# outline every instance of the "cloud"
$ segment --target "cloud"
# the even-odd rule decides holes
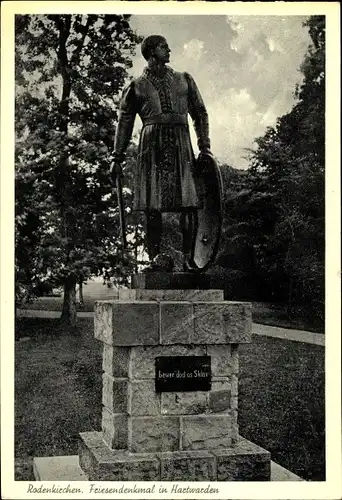
[[[202,55],[204,44],[204,42],[200,40],[196,39],[191,39],[190,41],[184,44],[184,46],[183,55],[187,58],[197,62],[199,61]]]
[[[242,158],[245,154],[245,148],[251,147],[252,143],[251,138],[259,135],[263,128],[262,121],[262,116],[258,109],[258,104],[249,93],[247,89],[241,89],[231,88],[217,100],[208,105],[208,110],[210,117],[210,131],[213,153],[217,156],[219,160],[227,162],[234,166],[239,167],[243,166]]]

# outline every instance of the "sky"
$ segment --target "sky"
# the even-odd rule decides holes
[[[193,76],[199,88],[207,108],[210,124],[211,149],[216,158],[237,168],[247,168],[246,149],[255,147],[254,139],[263,135],[267,126],[274,126],[277,118],[290,111],[295,101],[293,95],[296,84],[301,82],[301,74],[299,68],[310,42],[307,28],[301,26],[307,17],[299,16],[272,16],[174,15],[132,15],[130,26],[140,35],[162,34],[167,40],[171,49],[170,66],[177,71],[187,71]],[[138,76],[145,65],[139,46],[133,60],[132,76]],[[196,154],[197,150],[195,137],[192,129],[193,145]],[[142,125],[138,119],[134,130],[137,132]]]

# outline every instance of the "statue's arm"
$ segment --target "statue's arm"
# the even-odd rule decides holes
[[[193,78],[188,73],[184,73],[188,84],[188,107],[189,113],[193,121],[194,127],[197,137],[198,148],[202,151],[205,150],[210,150],[209,126],[209,122],[208,115],[206,108],[201,95],[197,86]]]
[[[124,161],[126,150],[131,139],[133,130],[136,113],[136,100],[134,88],[134,82],[132,82],[127,86],[126,86],[123,92],[120,104],[118,122],[115,135],[114,146],[114,157],[116,161],[120,162]]]

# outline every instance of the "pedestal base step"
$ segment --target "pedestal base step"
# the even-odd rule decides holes
[[[111,450],[103,440],[101,432],[80,433],[79,458],[80,467],[91,481],[153,481],[204,481],[208,480],[227,481],[270,481],[270,453],[262,448],[241,437],[234,447],[213,450],[142,453],[130,453],[124,450]]]
[[[33,461],[34,465],[33,466],[34,476],[36,481],[88,481],[88,477],[82,470],[79,464],[79,455],[71,455],[69,456],[39,457],[35,457]],[[303,481],[303,479],[286,469],[272,461],[271,462],[271,481]]]

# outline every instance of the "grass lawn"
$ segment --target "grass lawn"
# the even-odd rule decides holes
[[[22,331],[21,335],[31,340],[16,343],[15,366],[15,456],[20,459],[17,465],[18,479],[27,480],[33,479],[31,465],[33,456],[46,456],[75,454],[77,450],[77,434],[82,431],[100,430],[101,424],[102,357],[101,344],[93,339],[93,320],[86,318],[78,320],[78,326],[75,331],[68,333],[57,319],[33,318],[23,318],[18,321],[17,329]]]
[[[320,346],[254,335],[252,344],[241,344],[240,349],[239,411],[239,427],[242,435],[269,450],[274,461],[307,480],[325,480],[325,425],[324,348]]]
[[[297,318],[288,319],[286,312],[286,309],[284,305],[272,303],[252,302],[252,311],[253,321],[257,323],[284,328],[310,331],[316,333],[324,333],[324,325],[319,325],[310,321]]]
[[[20,318],[17,323],[18,337],[31,340],[16,342],[15,425],[16,480],[32,480],[32,459],[36,456],[43,456],[77,454],[77,437],[79,432],[95,430],[100,430],[101,424],[102,355],[100,342],[93,339],[93,319],[79,318],[77,330],[68,333],[57,319]],[[241,378],[240,385],[240,433],[246,437],[270,450],[274,460],[307,479],[324,480],[324,349],[317,346],[254,336],[253,344],[241,346],[240,365]]]

